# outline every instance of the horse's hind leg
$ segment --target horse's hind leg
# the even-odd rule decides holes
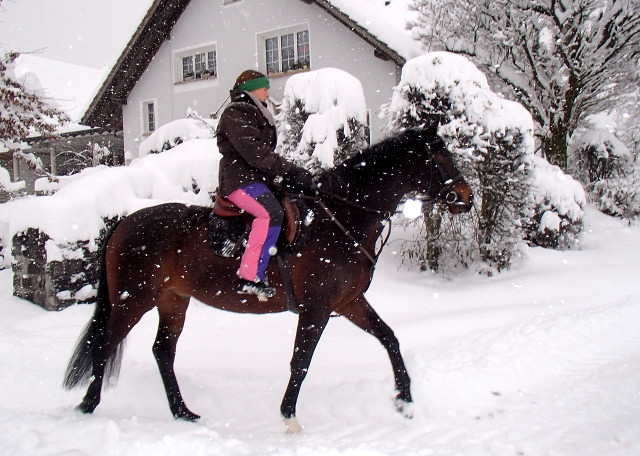
[[[85,413],[92,413],[99,404],[101,399],[101,393],[105,377],[114,381],[118,377],[123,350],[123,342],[130,331],[139,321],[142,315],[129,313],[115,315],[113,310],[103,331],[93,343],[91,349],[92,369],[91,380],[84,398],[77,408]]]
[[[92,372],[92,377],[86,393],[81,402],[76,408],[84,413],[92,413],[99,404],[101,399],[101,393],[104,375],[104,361],[95,360]]]
[[[360,328],[376,337],[387,351],[394,373],[395,382],[397,393],[395,401],[396,409],[406,417],[411,418],[413,414],[412,407],[412,398],[410,388],[410,379],[404,361],[400,352],[399,342],[392,330],[378,315],[362,295],[343,308],[338,309],[338,312]]]
[[[174,369],[174,364],[177,342],[183,328],[187,309],[190,298],[173,294],[164,299],[164,303],[158,307],[159,315],[159,325],[157,335],[153,347],[153,352],[158,365],[167,396],[170,408],[174,418],[189,421],[196,421],[201,417],[190,411],[185,404],[180,391]]]

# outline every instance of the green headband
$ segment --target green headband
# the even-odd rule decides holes
[[[249,92],[262,88],[269,88],[270,84],[269,79],[265,76],[260,77],[246,81],[238,86],[238,90],[241,90]]]

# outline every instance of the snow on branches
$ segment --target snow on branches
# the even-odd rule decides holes
[[[40,160],[32,154],[23,151],[26,145],[23,140],[33,134],[38,134],[45,138],[56,138],[55,130],[61,125],[70,120],[67,114],[52,106],[34,92],[26,87],[17,80],[14,70],[15,61],[20,54],[13,52],[7,52],[0,48],[0,152],[8,152],[25,161],[30,168],[39,170],[42,174],[50,176],[48,172],[44,169]],[[8,177],[8,170],[1,170],[0,188],[12,193],[23,187],[24,183],[12,183]]]
[[[22,85],[16,78],[14,72],[14,63],[19,54],[14,52],[5,52],[0,49],[0,101],[2,105],[0,112],[0,148],[13,151],[22,149],[22,140],[33,133],[37,133],[46,138],[56,136],[55,131],[57,127],[70,120],[67,114],[52,106],[35,93]]]
[[[497,77],[505,92],[525,106],[537,124],[537,134],[542,139],[541,148],[550,162],[567,170],[567,141],[589,115],[608,110],[620,104],[620,100],[637,89],[640,79],[637,69],[637,62],[640,55],[640,3],[635,0],[412,0],[411,7],[414,13],[409,23],[413,34],[431,48],[441,48],[470,56],[476,64],[481,65]]]

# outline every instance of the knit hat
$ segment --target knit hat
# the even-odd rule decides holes
[[[270,84],[269,79],[263,74],[257,71],[253,70],[247,70],[242,73],[238,77],[233,88],[249,92],[262,88],[269,88]]]

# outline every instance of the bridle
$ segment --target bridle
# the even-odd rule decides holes
[[[460,194],[453,189],[453,186],[464,178],[461,173],[453,176],[436,161],[432,146],[437,144],[441,144],[446,147],[445,143],[441,138],[437,137],[436,139],[430,142],[425,142],[424,145],[427,156],[426,162],[429,166],[430,180],[429,185],[432,187],[436,171],[443,183],[443,186],[431,200],[440,200],[449,205],[460,206],[466,204]],[[421,195],[417,195],[417,199],[423,199],[427,200],[427,198],[422,198]]]

